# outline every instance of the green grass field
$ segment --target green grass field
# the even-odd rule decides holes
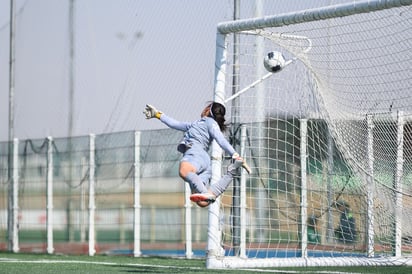
[[[83,256],[52,255],[38,254],[22,254],[0,253],[0,273],[22,273],[35,274],[56,273],[60,274],[73,273],[157,273],[195,273],[199,274],[204,273],[256,273],[260,272],[279,273],[383,273],[387,274],[396,273],[412,273],[412,267],[340,267],[322,267],[262,269],[210,270],[205,268],[205,260],[201,259],[184,259],[160,257],[147,257],[137,258],[122,256],[93,256],[95,257]]]

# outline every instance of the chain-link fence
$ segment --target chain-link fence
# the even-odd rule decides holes
[[[167,129],[163,130],[136,132],[132,131],[116,133],[65,138],[50,138],[31,140],[16,140],[9,146],[8,142],[0,143],[0,191],[2,199],[0,206],[0,250],[7,250],[35,252],[80,253],[155,253],[171,252],[176,254],[186,252],[188,243],[203,251],[206,238],[207,211],[192,206],[185,199],[185,185],[178,175],[178,165],[180,156],[175,147],[181,137],[181,133]],[[190,207],[192,233],[188,234],[194,239],[187,239],[186,227],[187,207]]]

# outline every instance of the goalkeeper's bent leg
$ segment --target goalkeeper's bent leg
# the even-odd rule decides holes
[[[234,176],[238,174],[239,170],[243,163],[243,159],[238,161],[236,159],[233,163],[228,166],[227,173],[216,183],[210,186],[210,191],[217,197],[221,195],[228,187],[230,183],[231,183]]]
[[[219,181],[214,184],[210,186],[210,190],[216,197],[216,198],[220,196],[228,187],[231,182],[232,182],[233,176],[233,175],[229,173],[225,175],[219,180]]]

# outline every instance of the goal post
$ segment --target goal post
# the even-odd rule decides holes
[[[223,22],[217,25],[214,100],[223,103],[231,115],[230,136],[233,143],[252,167],[252,175],[242,173],[237,180],[209,209],[207,268],[277,267],[288,266],[412,265],[412,224],[401,220],[409,220],[412,213],[412,77],[412,34],[409,27],[412,17],[412,0],[372,0],[329,6],[277,15]],[[212,184],[218,180],[229,162],[217,144],[212,145]],[[275,74],[264,70],[262,55],[271,51],[281,52],[286,61],[285,66]]]

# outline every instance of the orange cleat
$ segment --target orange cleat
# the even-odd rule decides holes
[[[207,193],[195,193],[190,196],[190,200],[193,202],[205,201],[211,203],[215,202],[216,198],[213,194]]]

